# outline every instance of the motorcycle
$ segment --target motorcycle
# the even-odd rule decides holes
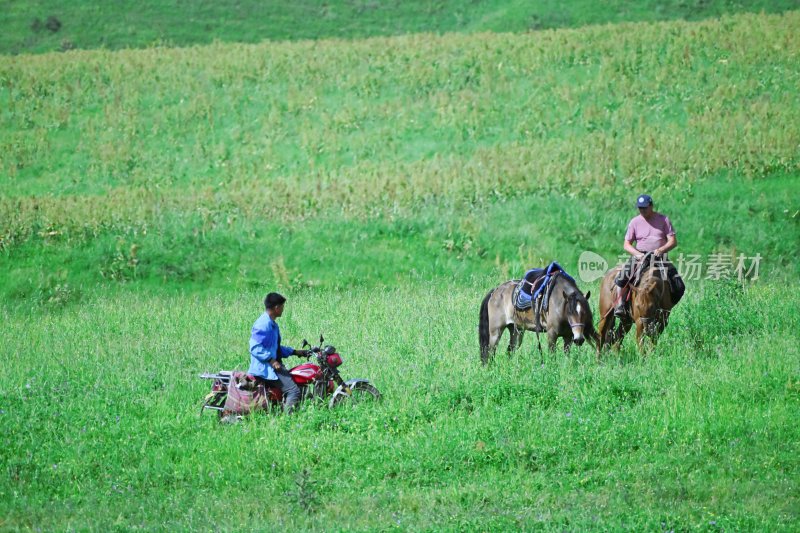
[[[310,347],[309,358],[313,356],[317,362],[307,362],[291,368],[289,372],[301,392],[300,403],[311,401],[320,402],[325,400],[330,408],[345,404],[352,404],[381,399],[381,392],[366,379],[351,379],[346,381],[340,376],[339,368],[343,361],[333,345],[323,345],[324,339],[321,334],[319,346],[312,346],[303,338],[303,348]],[[281,407],[283,394],[280,387],[270,387],[261,382],[256,381],[255,377],[239,371],[222,371],[215,373],[204,373],[199,376],[204,379],[213,379],[211,391],[205,398],[201,413],[207,409],[218,412],[220,417],[242,415],[258,409],[270,410]]]

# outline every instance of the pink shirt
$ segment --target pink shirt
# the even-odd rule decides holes
[[[635,248],[642,252],[654,251],[665,244],[669,235],[675,235],[675,232],[668,217],[659,213],[653,213],[649,221],[641,215],[634,217],[629,223],[624,239],[631,242],[635,241]]]

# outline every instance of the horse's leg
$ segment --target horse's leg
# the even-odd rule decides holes
[[[486,359],[491,359],[494,355],[498,344],[503,332],[505,328],[503,327],[496,327],[490,330],[490,337],[488,351],[488,358]]]
[[[613,336],[609,336],[611,330],[614,324],[615,318],[612,313],[607,313],[600,321],[598,328],[599,339],[597,346],[598,360],[602,350],[606,344],[613,344]]]
[[[481,349],[481,356],[482,364],[486,365],[491,359],[494,356],[497,344],[498,344],[503,331],[505,328],[505,324],[501,327],[497,327],[491,324],[489,326],[489,337],[488,344]]]
[[[643,334],[640,347],[644,348],[646,339],[650,341],[643,353],[645,353],[656,346],[660,335],[663,330],[660,318],[656,317],[645,323],[643,323]]]
[[[510,355],[517,349],[517,345],[519,333],[519,329],[513,324],[508,326],[508,330],[510,335],[509,342],[507,349],[507,353]]]
[[[619,332],[620,340],[621,341],[624,336],[630,331],[633,325],[633,321],[629,320],[620,324]]]
[[[645,334],[645,329],[646,327],[643,321],[640,319],[636,321],[636,338],[639,349],[641,353],[643,350],[643,342]]]
[[[597,358],[599,362],[602,349],[606,346],[610,346],[613,350],[618,351],[620,348],[621,342],[626,332],[621,319],[618,321],[611,311],[613,310],[609,308],[600,322],[598,337],[599,335]]]
[[[510,338],[508,347],[506,351],[510,354],[518,349],[522,342],[524,330],[515,325],[511,325],[508,327],[510,334]]]
[[[603,348],[610,344],[613,344],[613,335],[611,332],[615,324],[615,318],[613,315],[614,293],[614,280],[617,270],[613,268],[605,274],[600,286],[598,308],[599,314],[601,318],[598,325],[597,357],[599,361]]]
[[[550,352],[554,352],[556,347],[556,343],[558,335],[554,328],[549,328],[547,333],[548,341],[548,347]]]
[[[667,327],[670,313],[670,311],[661,309],[658,315],[657,322],[657,326],[655,334],[653,338],[653,342],[655,346],[658,339]]]
[[[632,326],[632,322],[623,320],[620,320],[618,325],[615,330],[611,334],[612,338],[612,346],[614,350],[618,352],[621,348],[622,341]]]

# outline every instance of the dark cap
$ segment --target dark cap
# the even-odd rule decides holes
[[[642,208],[650,206],[653,204],[653,200],[652,200],[651,196],[650,196],[646,194],[642,194],[644,195],[640,195],[637,199],[636,205],[638,208]]]
[[[271,309],[276,307],[286,302],[286,297],[274,292],[270,292],[265,298],[264,303],[266,309]]]

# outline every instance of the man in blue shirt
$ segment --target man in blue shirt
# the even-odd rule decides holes
[[[282,346],[279,328],[275,320],[283,314],[286,298],[277,293],[272,292],[267,295],[264,301],[265,311],[255,322],[252,328],[250,343],[251,362],[248,373],[260,381],[264,381],[267,386],[277,386],[282,389],[284,396],[284,410],[287,414],[293,411],[300,398],[300,390],[293,380],[289,372],[283,364],[282,359],[291,355],[308,356],[309,350],[295,350],[288,346]]]

